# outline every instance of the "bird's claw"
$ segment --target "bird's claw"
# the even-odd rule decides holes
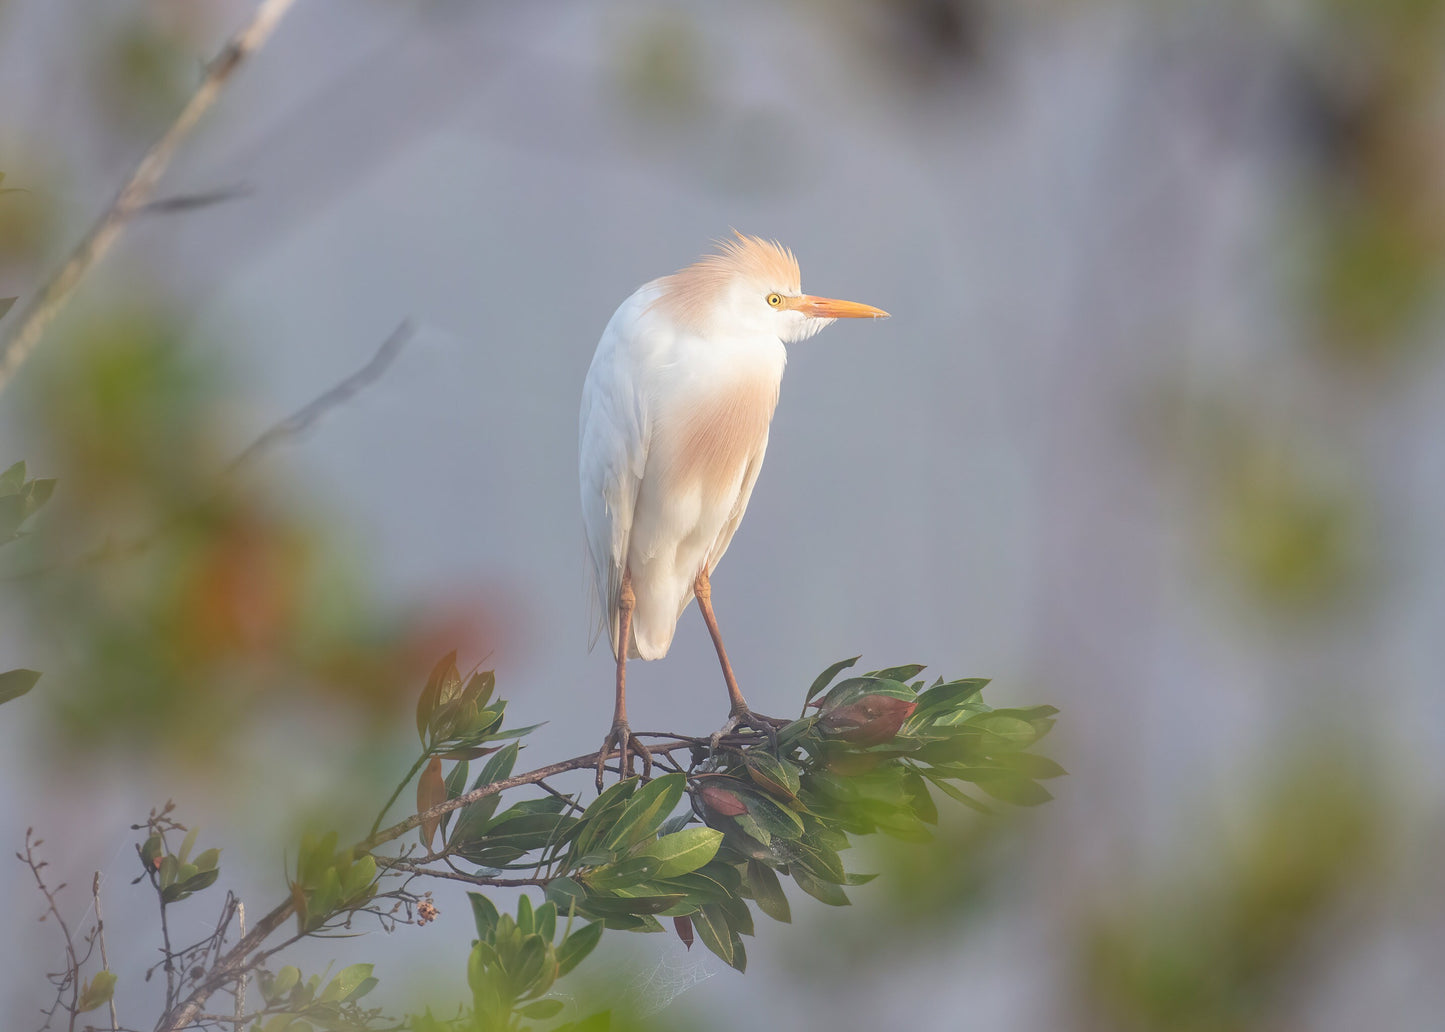
[[[742,708],[731,713],[724,725],[709,737],[709,756],[716,756],[721,739],[736,732],[739,728],[745,728],[762,734],[767,738],[770,751],[776,754],[778,750],[777,728],[788,723],[786,719],[774,718],[755,713],[747,708]]]
[[[625,719],[614,723],[599,749],[596,767],[596,784],[598,791],[602,792],[606,762],[615,747],[619,752],[619,771],[622,777],[632,776],[633,771],[633,753],[641,757],[643,764],[642,777],[644,781],[650,779],[652,768],[652,758],[648,749],[631,731]]]

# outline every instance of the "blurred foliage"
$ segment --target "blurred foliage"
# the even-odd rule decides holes
[[[1271,449],[1238,454],[1213,491],[1215,541],[1219,551],[1256,598],[1281,611],[1295,614],[1322,613],[1357,593],[1369,571],[1366,501],[1356,486],[1314,473],[1305,463]]]
[[[1357,750],[1343,739],[1338,747],[1296,758],[1272,774],[1255,779],[1242,824],[1221,834],[1200,827],[1180,852],[1177,873],[1159,884],[1134,888],[1120,884],[1124,905],[1095,916],[1079,946],[1079,994],[1089,1016],[1084,1027],[1179,1032],[1241,1032],[1282,1027],[1280,1011],[1313,966],[1332,956],[1321,949],[1335,932],[1334,920],[1354,902],[1378,892],[1376,880],[1392,835],[1387,799],[1362,771]]]
[[[32,162],[16,170],[11,160],[6,173],[0,175],[0,272],[14,277],[28,271],[44,254],[58,227],[57,190],[57,174],[42,162]]]
[[[14,463],[0,475],[0,547],[18,540],[27,533],[22,527],[51,497],[55,484],[55,478],[28,478],[25,461]],[[26,695],[39,680],[40,672],[21,668],[0,673],[0,704]]]
[[[86,69],[93,81],[92,94],[103,106],[103,112],[112,128],[125,132],[150,132],[173,117],[197,82],[201,69],[200,49],[197,43],[211,14],[202,6],[149,4],[120,16],[107,31],[94,33],[90,39],[95,52]]]
[[[1310,38],[1312,48],[1295,64],[1301,112],[1315,142],[1318,162],[1305,231],[1313,258],[1305,300],[1315,326],[1310,338],[1326,355],[1353,365],[1388,368],[1411,356],[1420,344],[1427,307],[1439,294],[1445,250],[1445,124],[1439,116],[1440,40],[1445,32],[1445,5],[1435,0],[1326,0],[1316,6],[1320,31]]]
[[[696,117],[710,104],[706,91],[708,54],[698,27],[689,14],[679,10],[663,8],[644,18],[632,20],[618,43],[616,76],[623,100],[633,113],[648,119],[666,122],[681,121]]]
[[[64,657],[52,701],[62,735],[83,746],[127,746],[172,758],[211,758],[219,747],[245,747],[240,731],[266,716],[268,700],[292,706],[317,696],[380,729],[397,716],[402,704],[393,687],[413,658],[414,642],[425,629],[400,613],[387,613],[370,601],[338,547],[337,536],[293,502],[283,503],[261,477],[228,477],[224,472],[240,445],[220,417],[225,380],[213,361],[182,339],[183,329],[163,308],[136,302],[60,330],[47,361],[36,365],[23,406],[48,445],[48,456],[63,485],[41,533],[33,534],[14,567],[10,588],[26,607],[36,640]]]
[[[1298,432],[1308,422],[1279,420],[1277,412],[1260,416],[1237,396],[1190,381],[1160,392],[1153,405],[1159,433],[1149,432],[1149,441],[1165,446],[1161,457],[1191,473],[1190,502],[1199,518],[1195,525],[1209,564],[1264,610],[1291,620],[1337,614],[1368,595],[1364,590],[1380,572],[1377,519],[1363,471],[1337,447],[1332,447],[1333,434]]]

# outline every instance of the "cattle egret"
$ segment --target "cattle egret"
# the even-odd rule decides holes
[[[600,790],[604,761],[616,746],[624,774],[631,772],[631,752],[642,756],[645,776],[652,765],[646,747],[632,735],[626,717],[625,680],[627,658],[657,659],[667,654],[680,614],[695,597],[720,661],[731,705],[728,719],[713,740],[742,726],[773,735],[773,724],[749,709],[731,668],[711,605],[710,577],[743,517],[763,460],[786,359],[785,345],[807,339],[837,318],[886,317],[888,313],[865,304],[802,294],[798,264],[792,253],[775,242],[738,234],[691,266],[643,285],[618,307],[603,332],[584,383],[580,413],[580,485],[587,544],[601,613],[593,640],[606,630],[616,662],[615,714],[596,766]]]

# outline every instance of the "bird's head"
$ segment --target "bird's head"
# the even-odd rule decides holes
[[[803,294],[798,263],[792,252],[777,243],[735,232],[734,239],[720,241],[716,252],[660,281],[661,291],[655,304],[664,316],[707,338],[770,335],[787,344],[808,338],[838,318],[886,318],[889,313],[867,304]]]

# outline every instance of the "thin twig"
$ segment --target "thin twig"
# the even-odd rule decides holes
[[[380,377],[414,333],[414,327],[410,320],[404,320],[383,343],[370,360],[361,368],[313,400],[293,414],[265,431],[227,466],[225,473],[233,474],[278,445],[301,434],[312,427],[328,411],[349,400]]]
[[[415,331],[410,320],[404,320],[389,336],[366,364],[286,418],[263,431],[225,467],[222,478],[232,476],[266,453],[311,427],[329,410],[350,399],[381,376]],[[171,528],[183,522],[191,511],[203,509],[216,495],[212,494],[191,509],[172,516],[157,527],[139,536],[123,542],[109,541],[64,564],[45,564],[0,578],[0,583],[32,580],[55,572],[64,565],[80,569],[108,561],[140,555],[149,549]]]
[[[68,1009],[70,1017],[68,1029],[73,1032],[79,1012],[78,1008],[82,959],[78,955],[70,930],[59,910],[54,893],[64,888],[64,882],[53,892],[44,881],[41,872],[48,862],[35,860],[34,850],[44,840],[32,839],[33,829],[27,827],[24,853],[15,854],[30,868],[39,889],[46,901],[48,914],[53,916],[62,933],[67,961],[67,971],[59,980],[56,1005],[51,1008],[46,1025],[63,998],[66,988],[70,990],[71,1000]]]
[[[4,389],[37,345],[47,325],[62,308],[86,273],[107,254],[133,215],[150,201],[152,194],[179,147],[214,102],[238,68],[264,44],[295,0],[262,0],[248,24],[230,39],[219,55],[207,67],[202,80],[173,123],[144,156],[111,205],[39,294],[29,303],[14,332],[0,352],[0,392]]]
[[[545,888],[552,879],[544,877],[530,877],[508,878],[473,875],[458,871],[428,868],[403,860],[380,860],[380,865],[392,870],[404,871],[419,875],[454,880],[487,887],[519,887],[532,886]]]
[[[376,834],[386,813],[396,801],[401,793],[421,769],[432,754],[428,750],[420,756],[397,786],[381,809],[378,813],[368,834],[372,836]]]
[[[104,921],[101,903],[100,890],[100,871],[95,871],[93,878],[93,900],[96,917],[96,934],[98,939],[103,969],[109,970],[108,960],[104,935]],[[116,1006],[113,993],[109,1001],[109,1010],[112,1032],[116,1032],[118,1028],[118,1020]]]
[[[186,212],[223,203],[241,197],[248,196],[253,190],[244,184],[212,190],[157,199],[146,204],[141,210],[144,214],[172,214]]]
[[[171,1007],[176,999],[174,954],[172,950],[169,932],[167,912],[167,903],[156,872],[153,870],[148,872],[150,879],[155,890],[159,908],[160,924],[163,940],[163,958],[162,963],[166,976],[167,984],[166,1007]]]

